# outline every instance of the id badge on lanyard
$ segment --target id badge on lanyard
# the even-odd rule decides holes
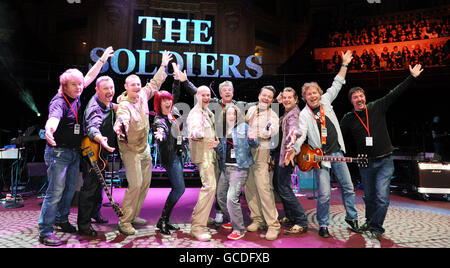
[[[235,154],[235,150],[236,149],[232,148],[230,153],[230,157],[233,159],[237,158],[236,157]]]
[[[365,137],[365,143],[366,147],[372,147],[373,145],[373,138],[370,134],[369,124],[368,111],[367,106],[366,108],[366,113],[367,125],[365,124],[358,114],[354,110],[355,115],[356,115],[367,132],[368,136]]]
[[[78,122],[78,108],[76,105],[76,110],[73,108],[71,104],[63,92],[62,94],[71,109],[72,110],[76,120],[76,123],[74,125],[74,134],[76,135],[80,135],[81,129],[81,127],[79,123]],[[77,103],[78,105],[78,101],[77,99]]]
[[[80,128],[81,130],[80,124],[76,123],[74,126],[74,133],[75,135],[79,135],[80,133]]]
[[[373,146],[373,137],[366,137],[365,141],[366,139],[366,146],[370,147]]]

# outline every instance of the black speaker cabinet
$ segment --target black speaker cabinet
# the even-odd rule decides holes
[[[442,194],[450,194],[450,163],[419,162],[417,163],[418,171],[418,177],[417,190],[419,193]]]

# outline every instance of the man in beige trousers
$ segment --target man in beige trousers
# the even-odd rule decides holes
[[[139,217],[140,211],[147,194],[151,180],[152,160],[148,140],[149,128],[150,130],[148,115],[149,113],[148,102],[160,88],[167,76],[165,70],[167,65],[172,58],[172,54],[164,50],[162,57],[162,62],[157,72],[151,80],[145,87],[141,88],[141,82],[139,77],[135,75],[128,76],[125,81],[125,90],[118,98],[118,106],[114,131],[119,135],[119,148],[122,160],[125,168],[128,186],[123,199],[122,208],[125,214],[120,219],[118,226],[120,232],[126,235],[132,235],[137,233],[132,224],[139,225],[145,225],[146,221]],[[123,133],[121,127],[123,122],[126,133]],[[124,139],[125,135],[127,138],[126,142]]]
[[[252,106],[248,111],[245,119],[251,129],[257,129],[259,146],[256,148],[251,148],[252,153],[255,163],[250,167],[248,179],[245,186],[245,195],[248,205],[252,222],[247,228],[247,231],[254,232],[265,227],[266,224],[268,228],[266,235],[266,240],[273,240],[277,239],[280,229],[280,224],[278,220],[278,212],[276,208],[273,190],[271,186],[269,169],[271,138],[277,135],[279,128],[279,119],[277,115],[270,107],[273,101],[275,94],[275,89],[271,86],[263,86],[258,97],[259,102],[256,106]]]
[[[214,114],[208,108],[211,98],[211,93],[209,88],[205,86],[200,86],[197,91],[196,96],[198,102],[190,112],[187,118],[187,122],[189,141],[190,154],[191,160],[198,168],[202,184],[197,203],[193,211],[190,235],[200,241],[210,241],[211,235],[204,230],[207,224],[208,218],[214,201],[216,188],[216,179],[214,169],[214,164],[216,157],[214,149],[219,142],[215,135]]]

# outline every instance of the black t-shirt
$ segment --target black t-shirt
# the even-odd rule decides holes
[[[322,145],[322,150],[325,154],[329,154],[337,152],[340,150],[340,146],[338,142],[338,137],[336,129],[334,125],[330,119],[326,116],[325,117],[325,122],[327,131],[326,144]],[[320,106],[316,107],[318,108],[312,109],[312,110],[315,117],[319,122],[317,122],[320,134],[322,135],[321,125],[320,118]]]
[[[49,118],[54,117],[59,119],[60,121],[56,130],[53,135],[55,139],[56,145],[57,147],[72,148],[79,148],[81,145],[81,141],[83,134],[83,130],[81,129],[83,118],[81,115],[80,108],[81,106],[80,97],[73,99],[66,95],[65,94],[65,98],[62,93],[57,93],[50,102],[49,107]],[[74,134],[74,128],[75,124],[80,124],[79,134]]]
[[[366,146],[366,139],[369,135],[361,121],[367,126],[367,121],[366,110],[357,112],[359,119],[353,111],[346,113],[340,123],[342,133],[344,137],[350,134],[353,136],[358,154],[366,154],[370,157],[377,157],[392,153],[394,149],[388,131],[386,119],[386,113],[391,104],[414,82],[414,78],[410,74],[403,82],[398,85],[383,97],[367,104],[367,114],[369,118],[369,125],[370,137],[372,137],[372,146]]]

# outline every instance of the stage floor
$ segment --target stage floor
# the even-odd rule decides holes
[[[219,226],[207,225],[213,239],[209,242],[199,242],[189,236],[191,215],[197,200],[199,188],[188,188],[174,209],[172,214],[171,221],[180,225],[181,230],[174,232],[170,235],[161,235],[155,227],[170,188],[155,188],[151,187],[149,191],[140,216],[148,221],[148,225],[139,227],[136,235],[126,236],[117,232],[117,224],[118,220],[111,207],[102,207],[102,215],[110,221],[106,224],[93,224],[99,235],[93,238],[55,231],[56,236],[60,238],[63,242],[62,248],[218,248],[400,248],[450,248],[450,203],[437,197],[426,201],[416,199],[395,193],[391,193],[391,202],[384,226],[386,231],[381,242],[370,238],[365,234],[357,234],[350,231],[344,221],[345,211],[341,201],[340,189],[332,190],[330,213],[330,223],[329,230],[332,237],[326,239],[319,236],[316,215],[316,201],[307,198],[313,195],[311,190],[304,190],[298,198],[306,211],[309,224],[309,229],[307,233],[300,235],[286,235],[282,233],[276,241],[268,241],[264,239],[265,231],[251,232],[246,232],[245,237],[236,241],[231,241],[226,238],[229,232]],[[42,200],[36,196],[31,196],[24,199],[22,208],[12,209],[4,208],[8,203],[3,203],[0,207],[0,248],[43,248],[47,247],[38,243],[38,229],[37,225]],[[359,215],[360,225],[364,222],[364,207],[362,197],[363,191],[359,189],[356,192],[356,205]],[[126,188],[114,188],[113,197],[120,204]],[[250,224],[249,211],[243,195],[241,200],[246,225]],[[71,214],[69,218],[71,223],[76,225],[77,213],[77,207],[72,207]],[[276,203],[281,218],[284,214],[281,203]],[[108,201],[105,195],[104,202]]]

